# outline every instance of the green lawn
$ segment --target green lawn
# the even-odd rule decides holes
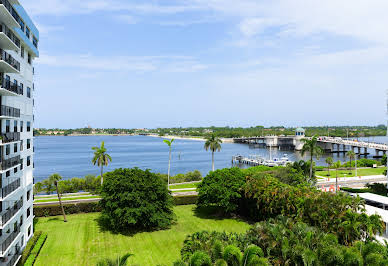
[[[363,169],[358,169],[357,172],[357,176],[363,176],[378,175],[382,175],[385,168],[367,168]],[[355,176],[355,172],[353,169],[352,171],[348,170],[339,170],[338,173],[338,177],[353,177]],[[324,177],[327,177],[327,171],[318,171],[317,170],[316,175]],[[335,178],[336,176],[336,172],[335,170],[331,170],[330,173],[330,178]]]
[[[100,198],[100,196],[81,196],[79,197],[69,197],[61,198],[62,201],[76,200],[79,199],[87,199]],[[58,201],[58,197],[52,197],[54,198],[49,197],[51,198],[36,199],[33,201],[37,203],[44,202],[49,202]]]
[[[135,255],[130,259],[129,264],[146,265],[155,265],[162,264],[170,266],[176,260],[180,258],[180,251],[183,241],[188,234],[203,230],[213,230],[231,232],[245,232],[249,227],[248,223],[231,219],[220,219],[200,218],[194,215],[193,211],[194,205],[176,206],[174,210],[177,217],[177,223],[167,230],[151,232],[138,233],[132,236],[116,235],[109,232],[102,232],[96,221],[100,213],[68,215],[68,222],[64,223],[61,216],[55,217],[39,218],[36,226],[36,230],[41,230],[48,233],[48,238],[35,264],[36,266],[57,265],[95,265],[98,260],[105,257],[114,257],[118,255],[122,255],[128,252]]]
[[[191,188],[196,189],[197,187],[200,183],[199,182],[197,183],[184,184],[174,185],[170,185],[170,189],[182,189]]]

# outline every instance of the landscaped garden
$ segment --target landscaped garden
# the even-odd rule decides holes
[[[44,266],[49,265],[95,265],[101,258],[108,257],[114,258],[118,255],[122,255],[128,252],[134,254],[129,260],[129,265],[156,265],[160,264],[169,265],[180,258],[180,250],[183,246],[183,242],[186,236],[195,232],[205,230],[209,230],[243,233],[250,227],[247,223],[234,219],[215,219],[208,217],[196,216],[194,212],[195,205],[174,206],[174,212],[176,216],[176,222],[169,229],[151,232],[142,232],[132,235],[114,234],[108,231],[102,231],[97,221],[101,213],[78,214],[67,216],[68,222],[64,223],[60,216],[56,217],[37,218],[36,230],[40,230],[48,233],[48,238],[35,264]]]

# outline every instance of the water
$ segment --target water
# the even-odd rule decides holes
[[[100,175],[100,169],[91,163],[93,155],[92,147],[100,145],[103,140],[107,149],[113,160],[104,171],[110,171],[116,168],[125,168],[138,167],[144,169],[150,169],[154,172],[167,173],[168,159],[168,146],[159,138],[139,136],[40,136],[34,139],[35,143],[35,169],[34,176],[36,182],[44,179],[53,173],[59,173],[65,178],[78,177],[82,177],[88,174]],[[189,171],[198,170],[205,176],[211,169],[211,152],[203,150],[204,142],[193,140],[174,140],[173,147],[171,169],[171,174],[185,173]],[[221,152],[216,152],[215,157],[215,166],[217,169],[231,167],[232,156],[239,154],[247,156],[256,154],[269,159],[269,150],[265,149],[252,149],[246,144],[223,143]],[[283,151],[273,150],[272,155],[279,158],[286,154],[292,161],[303,159],[299,152]],[[346,161],[347,159],[343,154],[337,155],[333,153],[334,160]],[[384,142],[388,140],[386,137],[369,138],[370,141],[379,142]],[[329,155],[325,155],[316,163],[319,165],[325,165],[325,158]],[[370,151],[372,157],[375,151]]]

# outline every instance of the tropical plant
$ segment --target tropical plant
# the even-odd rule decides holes
[[[172,140],[163,140],[163,142],[167,144],[169,148],[169,155],[168,170],[168,187],[169,189],[170,179],[170,170],[171,160],[172,144],[174,141],[174,139],[170,139]]]
[[[216,170],[215,169],[214,162],[214,154],[216,151],[220,151],[221,149],[222,140],[219,138],[214,134],[210,135],[211,136],[206,137],[206,141],[204,145],[205,150],[207,151],[209,150],[209,148],[212,153],[212,171]]]
[[[101,190],[101,199],[100,203],[102,208],[101,218],[102,224],[110,230],[120,232],[132,231],[136,229],[147,230],[168,228],[171,224],[173,220],[173,199],[164,181],[157,175],[147,170],[143,170],[136,168],[130,169],[117,169],[111,172],[105,173],[105,180]]]
[[[65,213],[61,199],[61,195],[59,190],[58,187],[58,183],[62,178],[59,174],[55,173],[56,174],[52,174],[49,178],[49,182],[51,182],[56,188],[58,198],[59,202],[62,212],[64,218],[64,222],[68,222],[67,221]]]
[[[338,192],[338,170],[341,166],[341,161],[338,161],[334,163],[333,167],[335,168],[336,174],[336,184],[335,191]]]
[[[97,263],[97,266],[126,266],[128,262],[128,260],[133,254],[128,253],[124,255],[120,257],[120,256],[114,259],[106,258],[102,260]]]
[[[333,158],[331,157],[327,157],[325,160],[326,164],[327,162],[328,168],[328,172],[327,176],[330,176],[330,168],[333,164]]]
[[[352,161],[355,157],[356,155],[354,151],[350,150],[346,153],[347,158],[348,157],[349,157],[350,167],[350,171],[352,167]],[[350,173],[351,175],[351,172]]]
[[[302,156],[303,156],[308,152],[310,156],[310,173],[309,177],[311,181],[313,173],[313,157],[319,158],[323,152],[322,148],[318,146],[318,141],[317,136],[313,136],[312,138],[308,139],[307,138],[303,139],[302,140],[302,141],[304,144],[301,151]]]
[[[104,145],[104,142],[102,142],[100,147],[92,147],[92,150],[94,150],[94,156],[92,160],[92,162],[95,166],[97,163],[97,166],[101,167],[101,186],[103,183],[103,168],[104,166],[108,166],[109,162],[113,160],[112,159],[110,155],[106,153],[107,151],[107,150]]]

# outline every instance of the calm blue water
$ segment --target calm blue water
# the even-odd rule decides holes
[[[78,177],[82,177],[88,174],[99,174],[99,168],[91,163],[93,154],[92,147],[100,145],[103,140],[107,149],[113,160],[105,170],[108,171],[118,168],[125,168],[138,167],[144,169],[150,169],[154,172],[167,173],[168,157],[168,146],[159,138],[139,136],[40,136],[35,138],[35,170],[34,174],[36,182],[46,178],[53,173],[59,173],[65,178]],[[211,170],[211,152],[205,151],[203,147],[204,142],[192,140],[175,140],[173,147],[171,170],[171,174],[184,173],[195,170],[200,170],[204,176]],[[250,149],[248,145],[243,144],[223,143],[221,152],[215,153],[215,167],[218,169],[232,166],[231,161],[233,155],[240,154],[248,156],[254,154],[269,158],[269,151],[265,149]],[[273,157],[282,157],[284,153],[288,153],[290,160],[297,160],[302,159],[299,153],[280,151],[273,151]],[[377,137],[368,139],[371,141],[382,142],[387,139]],[[347,160],[343,155],[333,155],[335,160]],[[319,160],[318,164],[324,165],[325,156]]]

